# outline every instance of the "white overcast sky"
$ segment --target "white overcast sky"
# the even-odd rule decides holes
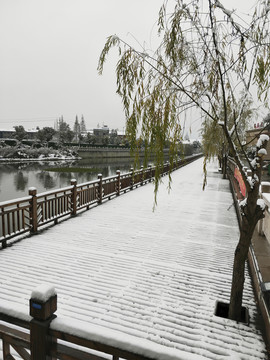
[[[23,125],[26,129],[47,126],[54,126],[54,121],[62,115],[67,122],[73,127],[75,116],[83,114],[88,129],[104,124],[112,128],[124,129],[125,123],[121,100],[115,93],[115,62],[113,55],[106,65],[103,77],[97,74],[97,65],[99,56],[107,37],[112,34],[116,34],[130,43],[147,43],[149,47],[154,46],[155,40],[155,26],[160,6],[163,4],[163,0],[7,0],[0,0],[0,128],[11,128],[15,125]],[[248,10],[253,4],[253,0],[226,0],[224,4],[230,9],[240,7],[243,2]],[[200,123],[196,122],[194,132],[198,131]]]

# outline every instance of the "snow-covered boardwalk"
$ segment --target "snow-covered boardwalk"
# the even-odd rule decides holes
[[[179,359],[266,359],[265,346],[259,329],[255,326],[256,308],[251,283],[247,273],[244,298],[244,305],[248,307],[251,318],[249,326],[215,316],[214,312],[216,300],[228,302],[229,298],[233,255],[239,232],[228,180],[222,180],[214,165],[208,170],[208,184],[206,190],[202,192],[202,160],[198,160],[173,173],[172,191],[168,194],[167,186],[168,178],[164,178],[158,194],[158,206],[153,213],[153,184],[141,187],[82,214],[0,251],[1,275],[0,305],[8,301],[24,306],[27,312],[29,298],[32,290],[42,282],[54,285],[58,294],[57,320],[70,318],[84,322],[87,329],[97,325],[108,329],[104,332],[113,338],[119,330],[122,342],[129,335],[137,337],[140,345],[140,339],[151,340],[154,349],[156,344],[179,350]],[[116,347],[119,336],[114,339]],[[156,358],[167,358],[162,355]]]

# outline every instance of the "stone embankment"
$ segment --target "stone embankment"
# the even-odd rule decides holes
[[[114,158],[123,159],[127,159],[131,157],[131,154],[130,149],[112,148],[82,148],[78,150],[78,156],[81,158],[86,159],[94,159],[98,158],[107,159]],[[164,150],[164,156],[168,156],[169,152],[168,148],[167,150]],[[144,152],[143,150],[139,153],[140,157],[144,157]]]

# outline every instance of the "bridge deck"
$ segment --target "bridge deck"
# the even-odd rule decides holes
[[[233,255],[239,232],[228,181],[222,180],[215,167],[209,168],[207,189],[202,192],[202,160],[198,160],[173,173],[172,191],[168,194],[166,176],[158,194],[158,206],[153,213],[153,184],[141,187],[78,216],[46,230],[36,236],[28,237],[0,252],[1,274],[0,303],[6,301],[25,306],[26,312],[31,291],[38,285],[45,282],[54,285],[58,294],[58,319],[71,318],[85,322],[89,325],[98,325],[121,332],[137,337],[147,339],[155,343],[187,352],[186,359],[226,359],[266,359],[265,347],[261,333],[256,324],[257,312],[250,279],[247,273],[244,298],[244,305],[248,307],[251,318],[249,326],[214,316],[216,300],[228,302],[229,298]]]

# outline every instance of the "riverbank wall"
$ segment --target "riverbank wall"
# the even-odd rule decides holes
[[[98,159],[96,158],[105,159],[115,158],[120,159],[128,159],[132,158],[131,154],[130,149],[105,148],[90,148],[86,149],[79,149],[77,150],[78,154],[79,157],[83,159]],[[139,155],[142,159],[145,155],[144,151],[142,149],[139,154]],[[164,153],[165,157],[169,155],[169,150],[165,148]]]

